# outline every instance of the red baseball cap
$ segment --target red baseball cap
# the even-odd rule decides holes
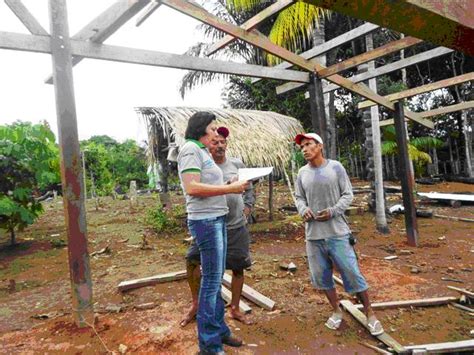
[[[217,131],[218,134],[221,135],[225,138],[227,138],[228,137],[230,132],[229,132],[228,128],[227,128],[223,126],[222,126],[218,128]]]
[[[312,139],[316,141],[318,143],[323,144],[323,140],[322,139],[318,134],[314,133],[307,133],[303,134],[298,134],[294,139],[295,143],[299,145],[300,145],[302,140],[305,139]]]

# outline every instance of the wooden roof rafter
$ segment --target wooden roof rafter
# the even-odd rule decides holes
[[[176,10],[240,39],[248,43],[256,46],[305,70],[311,72],[317,72],[326,68],[315,61],[309,61],[294,53],[284,48],[274,44],[264,36],[258,32],[254,30],[248,32],[241,28],[225,21],[209,13],[200,7],[190,2],[182,0],[162,0],[162,3]],[[342,86],[364,97],[368,98],[393,111],[395,110],[394,104],[385,99],[371,90],[366,85],[360,84],[356,84],[345,78],[336,74],[326,78],[335,84]],[[405,116],[429,128],[433,128],[432,122],[419,117],[406,109]]]

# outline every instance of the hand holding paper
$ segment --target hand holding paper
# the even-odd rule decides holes
[[[256,180],[260,178],[268,175],[273,171],[273,167],[264,167],[262,168],[244,168],[238,169],[238,177],[239,181],[245,181],[245,180],[249,181]]]

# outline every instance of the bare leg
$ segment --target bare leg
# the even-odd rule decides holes
[[[200,266],[199,264],[187,261],[186,265],[187,273],[187,278],[191,293],[192,297],[192,305],[190,309],[184,319],[179,323],[182,328],[195,319],[198,307],[198,302],[200,283],[201,274],[200,273]]]
[[[334,287],[333,289],[325,290],[324,291],[324,292],[330,303],[332,307],[334,312],[340,312],[339,303],[337,296],[336,290]]]
[[[240,298],[241,296],[244,283],[244,270],[233,270],[233,275],[231,285],[231,290],[232,296],[230,314],[231,318],[232,318],[245,324],[249,325],[253,323],[245,317],[245,315],[240,312],[239,307]]]
[[[361,303],[363,304],[364,308],[364,312],[367,318],[371,317],[369,316],[374,316],[374,313],[370,303],[368,292],[366,289],[365,291],[364,291],[357,293],[357,296]]]

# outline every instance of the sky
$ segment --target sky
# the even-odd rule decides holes
[[[206,85],[194,90],[185,96],[184,101],[180,96],[178,90],[180,80],[187,71],[176,69],[164,68],[89,59],[85,59],[74,67],[73,72],[79,139],[83,140],[95,135],[108,135],[120,141],[131,138],[139,142],[147,138],[144,126],[133,109],[138,106],[175,106],[222,107],[221,92],[224,82]],[[50,55],[0,49],[0,124],[8,124],[18,120],[37,123],[46,119],[57,136],[57,121],[53,86],[44,83],[45,78],[51,73],[52,63]],[[183,54],[190,46],[203,39],[196,27],[200,22],[165,6],[161,6],[139,27],[135,26],[136,17],[132,18],[107,40],[105,44]],[[116,0],[67,0],[70,36],[72,36],[89,22],[112,4]],[[0,0],[0,31],[30,34],[6,5]],[[22,0],[23,3],[49,33],[48,0]]]

